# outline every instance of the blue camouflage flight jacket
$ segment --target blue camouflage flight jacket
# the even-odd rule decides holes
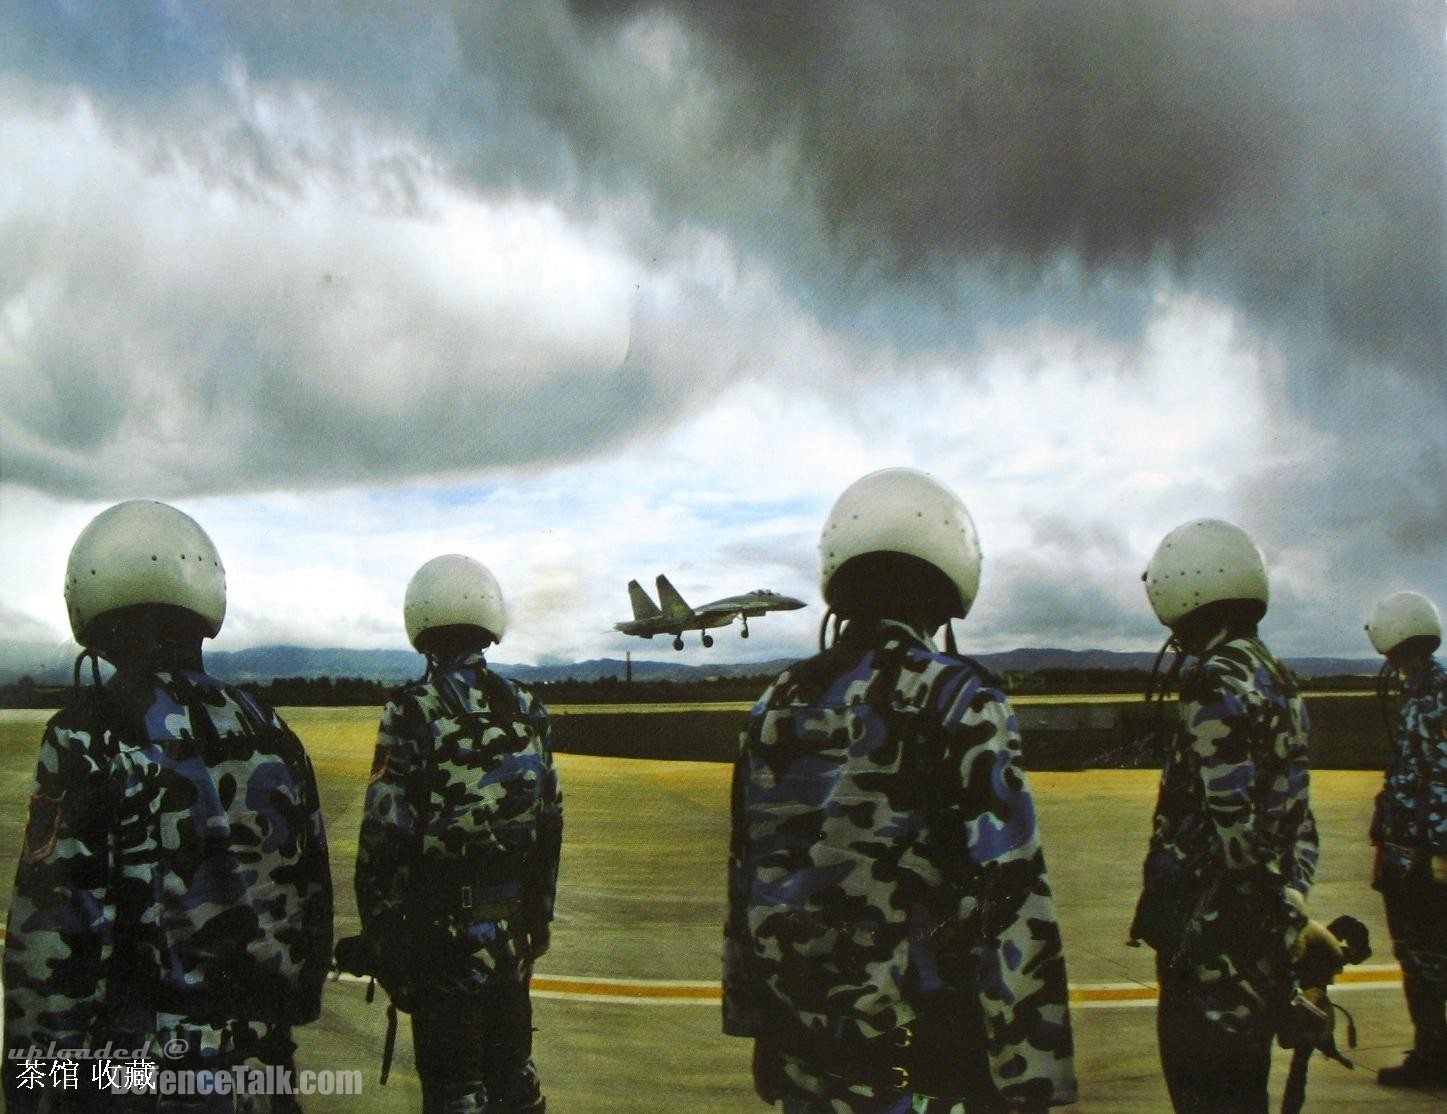
[[[1231,1032],[1267,1023],[1290,985],[1289,948],[1307,919],[1285,891],[1310,892],[1318,858],[1318,834],[1309,801],[1308,717],[1294,679],[1257,637],[1235,637],[1208,651],[1181,676],[1178,727],[1162,773],[1145,871],[1147,889],[1171,883],[1189,923],[1187,940],[1178,954],[1162,956],[1194,982],[1196,1007],[1212,1023]]]
[[[1405,691],[1393,752],[1386,769],[1383,788],[1377,796],[1370,832],[1372,843],[1384,846],[1383,867],[1405,876],[1422,854],[1447,855],[1447,672],[1434,657],[1423,675]]]
[[[359,838],[355,884],[362,929],[385,949],[418,947],[417,926],[436,930],[441,949],[421,973],[422,981],[435,991],[467,993],[495,980],[524,980],[532,971],[526,933],[552,921],[563,828],[562,794],[550,746],[547,710],[525,687],[489,671],[480,651],[435,666],[427,677],[400,688],[383,710]]]
[[[927,637],[889,620],[873,628],[847,629],[834,648],[779,675],[754,706],[734,769],[724,960],[723,1031],[789,1045],[801,1034],[814,1044],[837,1041],[842,1052],[913,1021],[944,988],[973,995],[984,1021],[987,1061],[997,1088],[1006,1100],[1067,1104],[1076,1094],[1065,963],[1031,797],[1022,768],[1018,725],[1005,695],[975,662],[937,651]]]
[[[196,1058],[235,1050],[238,1030],[262,1036],[317,1018],[332,943],[332,889],[322,815],[311,765],[299,740],[274,713],[247,694],[200,672],[121,670],[103,688],[91,689],[49,721],[41,744],[24,844],[9,912],[4,970],[6,1048],[143,1048],[154,1058],[170,1039],[184,1039]]]

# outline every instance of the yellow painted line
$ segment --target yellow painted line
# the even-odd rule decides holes
[[[1116,704],[1141,705],[1145,703],[1143,693],[1138,691],[1125,693],[1095,693],[1063,694],[1023,693],[1007,694],[1011,704],[1016,707],[1041,706]],[[1168,701],[1175,701],[1176,693],[1170,693],[1164,698]]]
[[[635,980],[594,977],[551,976],[535,975],[531,983],[532,996],[548,999],[643,1005],[702,1005],[717,1007],[721,1001],[721,987],[717,982],[673,980]],[[368,978],[349,974],[342,974],[333,981],[366,984]]]
[[[722,996],[721,987],[716,983],[548,977],[538,975],[532,982],[533,993],[545,998],[652,1005],[675,1004],[719,1005]],[[1103,983],[1077,986],[1070,989],[1069,1000],[1073,1008],[1121,1008],[1149,1006],[1158,1000],[1158,989],[1153,986],[1131,983]],[[1348,971],[1338,978],[1337,989],[1390,989],[1400,984],[1400,970],[1378,970]]]
[[[1395,965],[1372,965],[1348,968],[1337,975],[1335,984],[1365,984],[1380,983],[1388,985],[1399,985],[1402,980],[1401,969]]]
[[[1369,697],[1376,698],[1379,694],[1371,690],[1336,690],[1314,691],[1309,690],[1302,693],[1304,698],[1311,699],[1334,698],[1364,698]]]
[[[698,1005],[717,1006],[722,1000],[722,986],[716,981],[694,980],[630,979],[595,976],[535,975],[530,986],[535,996],[550,999],[652,1005]],[[1156,987],[1139,983],[1099,983],[1073,986],[1069,993],[1070,1005],[1079,1008],[1102,1008],[1144,1006],[1155,1002],[1159,995]],[[1340,990],[1388,989],[1401,985],[1401,970],[1396,965],[1371,965],[1349,968],[1338,974],[1334,987]],[[365,977],[342,973],[334,980],[360,984],[368,981]],[[5,930],[0,927],[0,944],[5,940]]]
[[[534,976],[531,984],[534,991],[545,994],[596,999],[622,998],[656,1000],[676,1000],[715,1004],[721,1000],[721,988],[719,983],[657,980],[630,980],[545,976]]]
[[[704,981],[638,979],[537,975],[532,982],[533,993],[539,997],[566,1000],[652,1005],[719,1005],[722,995],[720,983]],[[1101,1008],[1147,1006],[1158,1000],[1157,987],[1138,983],[1098,983],[1072,987],[1069,996],[1071,1006],[1078,1008]],[[1400,971],[1397,967],[1382,966],[1348,970],[1337,977],[1337,989],[1388,989],[1400,985]]]
[[[1072,1004],[1098,1003],[1103,1004],[1154,1001],[1158,998],[1157,988],[1140,984],[1100,984],[1071,988],[1069,995]]]

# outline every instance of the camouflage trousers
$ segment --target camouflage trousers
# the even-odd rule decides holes
[[[987,1066],[983,1025],[977,1014],[962,1010],[957,1025],[922,1025],[916,1029],[910,1055],[894,1057],[910,1067],[875,1067],[871,1073],[860,1069],[867,1057],[844,1055],[827,1068],[802,1056],[784,1053],[780,1058],[780,1086],[785,1114],[995,1114],[1009,1109],[997,1092]]]
[[[289,1027],[258,1022],[233,1021],[218,1025],[199,1024],[177,1015],[163,1013],[157,1014],[158,1032],[155,1038],[162,1068],[187,1069],[202,1075],[207,1072],[233,1074],[240,1068],[248,1075],[264,1077],[269,1066],[291,1072],[291,1079],[295,1079],[294,1045]],[[134,1109],[166,1114],[295,1114],[302,1109],[295,1095],[235,1094],[158,1096],[153,1105],[140,1105]]]
[[[1420,1051],[1447,1056],[1447,885],[1434,883],[1425,871],[1414,872],[1403,878],[1387,877],[1379,886],[1383,894],[1389,930],[1393,939],[1393,953],[1402,967],[1404,992],[1415,1031],[1415,1046]]]
[[[424,1114],[542,1114],[544,1107],[538,1072],[532,1060],[532,1013],[528,981],[499,980],[466,994],[429,995],[421,992],[411,1015],[415,1064],[422,1086]]]
[[[866,1094],[838,1091],[829,1097],[818,1095],[796,1095],[785,1098],[782,1105],[784,1114],[971,1114],[987,1108],[967,1105],[963,1100],[942,1099],[904,1093],[888,1094]]]
[[[783,1099],[784,1114],[1002,1114],[1007,1109],[994,1094],[972,1099],[932,1096],[861,1083],[852,1083],[844,1079],[828,1075],[792,1057],[784,1057],[783,1071],[793,1089]]]
[[[1176,1114],[1269,1114],[1268,1083],[1274,1026],[1263,1016],[1258,1023],[1238,1030],[1223,1026],[1203,1005],[1195,970],[1158,959],[1157,968],[1160,991],[1157,1016],[1157,1031],[1163,1075]]]

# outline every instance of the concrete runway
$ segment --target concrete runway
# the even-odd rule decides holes
[[[725,764],[642,761],[560,755],[567,821],[554,948],[539,964],[535,985],[536,1056],[553,1114],[763,1110],[750,1088],[749,1043],[720,1035],[717,985],[724,898],[728,768]],[[1136,894],[1157,775],[1149,770],[1031,774],[1070,969],[1081,1098],[1073,1110],[1132,1114],[1169,1110],[1155,1052],[1152,954],[1123,945]],[[1386,1091],[1375,1084],[1375,1069],[1398,1062],[1411,1036],[1378,898],[1368,887],[1367,821],[1380,773],[1324,770],[1313,778],[1313,803],[1323,835],[1323,859],[1311,909],[1322,921],[1347,912],[1369,924],[1376,953],[1364,969],[1352,969],[1334,995],[1356,1015],[1361,1038],[1355,1071],[1314,1059],[1308,1087],[1307,1111],[1441,1109],[1447,1095]],[[300,1068],[360,1069],[365,1091],[357,1097],[312,1097],[309,1112],[419,1109],[407,1019],[402,1021],[392,1078],[384,1089],[377,1082],[385,1024],[384,995],[368,1006],[361,983],[329,983],[323,1018],[298,1032]],[[377,717],[371,709],[286,709],[283,713],[305,741],[317,769],[330,834],[339,937],[357,931],[351,879],[357,826]],[[2,712],[0,727],[0,861],[16,861],[34,753],[47,712]],[[1272,1089],[1278,1102],[1290,1054],[1277,1049]],[[0,895],[7,904],[13,871],[0,871]]]

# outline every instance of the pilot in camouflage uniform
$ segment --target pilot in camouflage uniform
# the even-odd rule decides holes
[[[1159,985],[1158,1032],[1162,1063],[1171,1100],[1177,1111],[1266,1111],[1271,1042],[1287,1014],[1295,991],[1293,960],[1310,935],[1304,907],[1318,858],[1317,832],[1309,805],[1308,720],[1296,683],[1255,634],[1268,599],[1265,563],[1251,538],[1233,524],[1207,519],[1191,522],[1166,535],[1144,577],[1154,612],[1172,631],[1172,642],[1191,663],[1180,681],[1179,726],[1165,762],[1144,874],[1144,888],[1130,936],[1156,948]]]
[[[1414,1046],[1402,1064],[1380,1070],[1378,1078],[1383,1085],[1402,1087],[1447,1087],[1447,672],[1432,655],[1441,642],[1441,619],[1433,602],[1416,592],[1397,592],[1379,601],[1367,630],[1374,647],[1386,656],[1385,670],[1401,675],[1404,700],[1383,787],[1377,797],[1369,835],[1378,852],[1372,885],[1383,894],[1395,954],[1402,968],[1404,992],[1415,1033]]]
[[[856,481],[834,505],[821,541],[823,596],[845,624],[831,648],[783,673],[754,705],[734,770],[727,923],[725,927],[723,1027],[727,1034],[755,1038],[754,1081],[760,1097],[795,1112],[831,1111],[888,1114],[1040,1109],[1073,1101],[1076,1091],[1065,966],[1013,712],[995,679],[973,661],[936,648],[928,633],[969,611],[978,587],[980,556],[973,524],[959,499],[928,475],[890,468]]]
[[[359,841],[355,882],[364,938],[395,1006],[411,1011],[415,1057],[427,1112],[541,1112],[545,1106],[532,1056],[532,1021],[529,987],[533,962],[547,950],[555,896],[562,830],[562,798],[549,746],[547,711],[526,689],[489,671],[481,651],[504,634],[506,614],[498,583],[484,566],[466,556],[446,555],[424,564],[408,586],[405,615],[409,638],[429,658],[426,677],[401,689],[384,709]]]
[[[7,1104],[12,1111],[78,1108],[95,1095],[90,1062],[78,1062],[76,1091],[24,1085],[16,1075],[24,1056],[46,1056],[48,1048],[125,1050],[169,1069],[291,1068],[292,1026],[317,1019],[331,949],[332,893],[323,823],[313,773],[301,743],[279,718],[253,698],[204,674],[200,643],[219,630],[225,610],[225,576],[212,542],[192,519],[164,504],[133,500],[97,516],[76,541],[67,570],[66,595],[76,640],[117,667],[108,683],[85,689],[51,720],[44,735],[10,910],[4,964]],[[186,1110],[294,1110],[291,1098],[224,1095],[189,1099]],[[100,1099],[106,1109],[179,1109],[182,1100],[147,1094]]]

